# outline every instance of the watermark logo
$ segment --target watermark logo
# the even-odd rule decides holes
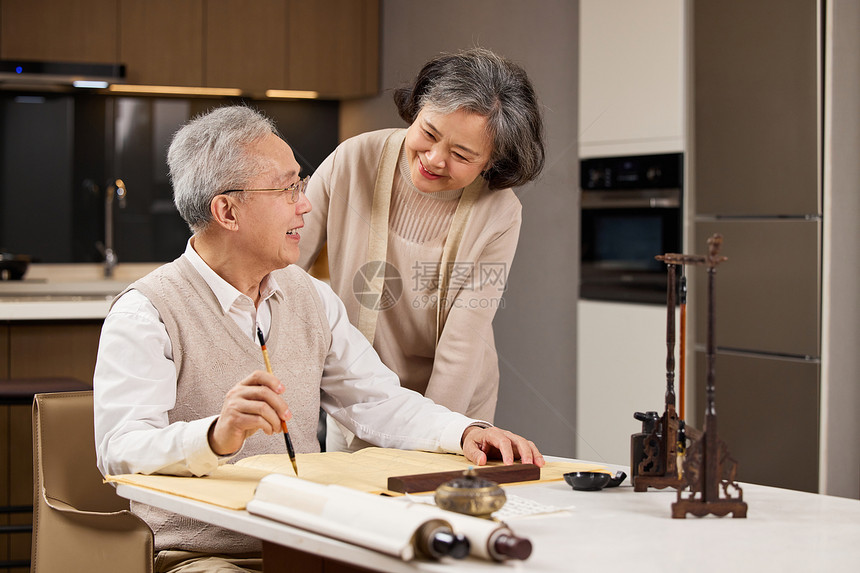
[[[360,305],[376,312],[391,309],[404,295],[405,290],[412,301],[405,301],[416,309],[433,309],[439,304],[438,297],[440,263],[436,261],[416,261],[411,268],[412,273],[407,284],[396,267],[386,261],[370,261],[359,268],[353,279],[353,292]],[[503,294],[507,279],[507,265],[503,263],[479,262],[455,262],[446,265],[449,281],[445,301],[446,307],[476,309],[504,308]],[[382,293],[373,292],[373,281],[382,279]]]
[[[394,306],[403,294],[403,281],[398,269],[394,266],[384,261],[370,261],[360,267],[354,276],[353,283],[353,291],[356,298],[362,306],[375,311],[384,311]],[[384,281],[381,294],[374,292],[372,286],[373,281],[380,278]]]
[[[507,281],[507,265],[503,262],[460,262],[454,261],[447,264],[447,273],[449,277],[449,289],[462,291],[481,290],[489,293],[494,287],[497,292],[503,292]],[[411,280],[413,291],[418,292],[426,292],[438,289],[440,262],[417,261],[413,264]]]
[[[444,303],[448,308],[463,308],[472,310],[496,308],[504,308],[504,301],[502,297],[507,279],[507,265],[503,262],[472,262],[452,261],[447,264],[448,287]],[[439,303],[438,296],[440,265],[439,261],[416,261],[412,266],[411,284],[414,295],[411,301],[412,307],[416,309],[435,309]]]
[[[470,310],[491,309],[501,309],[505,308],[504,298],[500,297],[456,298],[447,300],[446,303],[448,308],[466,309]],[[424,294],[417,296],[412,299],[412,307],[416,309],[436,309],[438,302],[438,296],[434,293],[432,294]]]

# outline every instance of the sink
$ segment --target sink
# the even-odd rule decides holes
[[[112,301],[114,297],[109,295],[19,295],[14,295],[8,296],[4,294],[0,294],[0,304],[4,303],[21,302],[25,303],[46,302],[71,302],[94,301]]]
[[[133,281],[111,280],[56,282],[36,279],[32,280],[24,280],[18,281],[0,281],[0,302],[16,302],[102,300],[110,300],[127,287]]]
[[[23,280],[0,280],[0,302],[93,301],[110,301],[134,281],[161,265],[161,263],[124,263],[116,266],[113,278],[108,279],[103,277],[104,269],[102,264],[75,263],[71,264],[31,264]]]

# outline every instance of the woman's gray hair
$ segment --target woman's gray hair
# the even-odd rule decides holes
[[[543,121],[534,89],[525,71],[517,65],[484,48],[474,48],[453,54],[441,54],[426,63],[411,85],[397,89],[394,94],[394,99],[401,117],[410,124],[414,122],[422,108],[426,106],[441,113],[452,113],[461,109],[487,117],[487,128],[493,144],[490,166],[483,174],[491,190],[522,185],[536,178],[542,170],[545,158]]]
[[[193,233],[202,232],[212,220],[210,206],[212,199],[223,191],[245,187],[261,169],[260,160],[249,150],[250,146],[277,131],[272,121],[257,111],[245,106],[228,106],[218,108],[194,118],[175,133],[169,148],[167,159],[174,195],[174,202],[180,214]]]

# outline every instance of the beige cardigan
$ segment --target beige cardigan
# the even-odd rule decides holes
[[[384,363],[400,377],[403,386],[419,392],[450,409],[481,420],[493,421],[498,392],[499,372],[491,322],[497,309],[505,305],[502,296],[517,244],[521,222],[521,204],[511,189],[490,191],[484,186],[473,208],[455,260],[449,293],[450,310],[437,348],[435,344],[436,275],[444,241],[424,245],[412,243],[390,232],[387,261],[395,275],[387,277],[373,345]],[[366,275],[368,236],[373,189],[384,141],[394,130],[389,129],[359,135],[342,143],[316,170],[306,191],[313,208],[305,217],[305,226],[302,230],[300,266],[306,269],[312,265],[326,240],[332,287],[344,302],[351,322],[357,324],[360,305],[354,291],[361,288]]]

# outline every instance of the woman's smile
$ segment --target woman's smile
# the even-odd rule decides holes
[[[446,114],[438,112],[430,108],[423,108],[407,132],[405,148],[413,184],[421,191],[431,193],[465,188],[487,168],[492,152],[491,140],[487,130],[487,121],[484,116],[462,110]]]

